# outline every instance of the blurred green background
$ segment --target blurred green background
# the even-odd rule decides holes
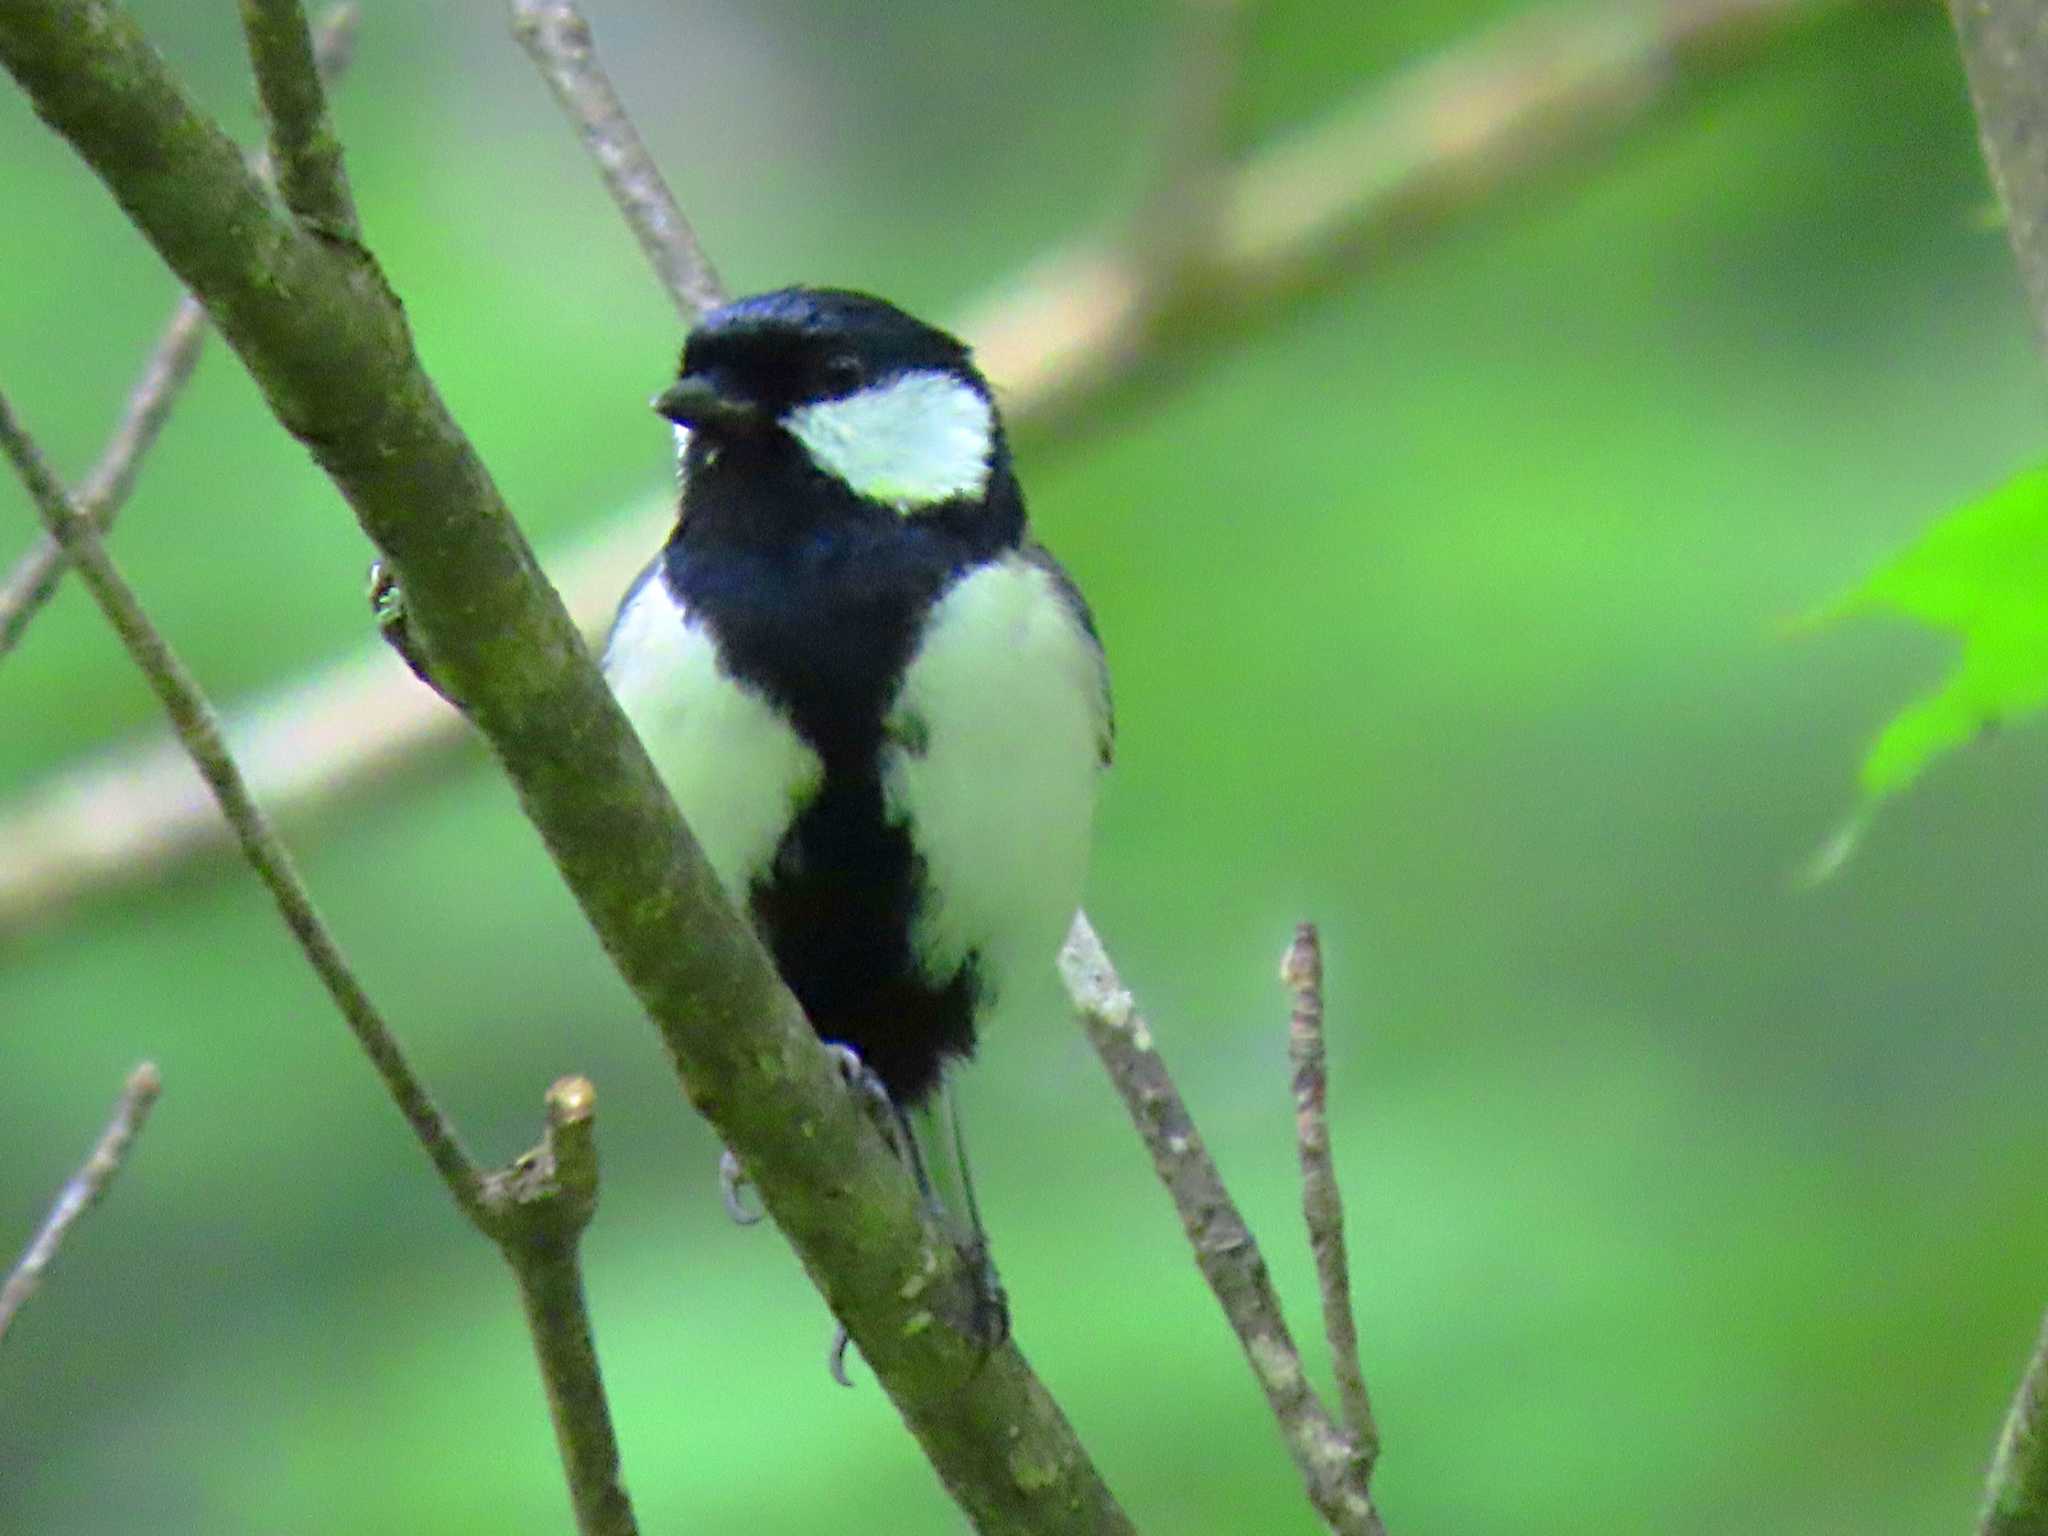
[[[1235,339],[1092,434],[1023,445],[1035,520],[1092,594],[1116,669],[1121,735],[1089,899],[1310,1337],[1313,1287],[1298,1227],[1276,961],[1296,917],[1319,917],[1330,949],[1334,1133],[1351,1216],[1367,1363],[1388,1444],[1378,1487],[1395,1532],[1960,1532],[2048,1291],[2040,902],[2048,737],[2023,731],[1943,764],[1820,889],[1795,875],[1852,806],[1855,760],[1887,713],[1946,665],[1944,641],[1883,623],[1791,638],[1787,629],[1939,513],[2038,455],[2043,391],[1943,14],[1904,6],[1842,12],[1679,103],[1603,157],[1546,177]],[[138,1156],[0,1354],[0,1530],[562,1532],[568,1511],[509,1279],[456,1218],[249,878],[220,860],[0,940],[0,1249],[26,1237],[139,1056],[161,1063],[167,1092]],[[824,1375],[828,1318],[773,1233],[732,1229],[715,1200],[714,1149],[493,772],[476,755],[295,836],[315,889],[368,982],[481,1154],[504,1158],[532,1139],[543,1085],[573,1069],[599,1082],[607,1195],[587,1250],[598,1335],[644,1529],[955,1533],[960,1523],[870,1379],[842,1393]],[[1140,185],[1162,99],[1170,9],[1088,3],[616,3],[589,6],[624,92],[736,288],[815,280],[871,287],[943,319],[1059,239],[1117,218]],[[364,216],[441,386],[544,547],[664,482],[666,431],[643,405],[673,361],[676,324],[493,4],[370,5],[339,115]],[[1313,1531],[1281,1445],[1119,1109],[1049,982],[989,1043],[968,1087],[983,1191],[1023,1342],[1144,1530],[1196,1534]],[[116,550],[175,643],[223,701],[284,681],[362,641],[364,540],[219,348],[148,468]],[[102,192],[7,87],[0,95],[0,378],[67,472],[88,464],[175,290]],[[1232,135],[1254,146],[1504,13],[1477,0],[1397,7],[1263,0]],[[0,794],[153,724],[153,705],[75,585],[0,670]],[[231,6],[152,0],[136,9],[194,88],[241,132],[255,119]],[[35,526],[23,497],[0,488],[7,548]]]

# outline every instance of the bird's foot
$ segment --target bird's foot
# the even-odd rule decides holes
[[[954,1242],[966,1269],[971,1294],[965,1315],[953,1320],[979,1348],[977,1367],[1009,1339],[1011,1322],[1007,1295],[991,1257],[971,1187],[962,1167],[961,1201],[969,1228],[963,1236],[959,1218],[938,1195],[919,1137],[910,1120],[879,1077],[853,1049],[840,1042],[827,1042],[849,1087],[860,1093],[884,1138],[911,1171],[925,1215]],[[828,1370],[837,1384],[852,1386],[845,1364],[851,1337],[843,1325],[835,1328],[828,1356]],[[948,1138],[955,1156],[965,1158],[956,1133]]]
[[[389,568],[380,559],[370,566],[368,598],[380,636],[419,679],[451,704],[455,702],[433,675],[424,652],[411,632],[403,592]]]
[[[1010,1339],[1011,1317],[1007,1294],[989,1251],[985,1235],[978,1233],[960,1247],[967,1266],[973,1295],[968,1330],[980,1347],[980,1364]]]
[[[850,1333],[843,1324],[836,1324],[828,1351],[828,1371],[835,1383],[850,1390],[853,1384],[847,1370],[846,1357],[851,1341]]]
[[[826,1041],[825,1048],[834,1059],[844,1082],[861,1095],[884,1137],[899,1156],[903,1155],[905,1146],[911,1140],[904,1116],[882,1079],[865,1062],[856,1050],[842,1042]]]
[[[962,1330],[975,1343],[977,1351],[973,1373],[977,1373],[990,1357],[1009,1340],[1011,1321],[1007,1295],[983,1239],[973,1239],[958,1245],[966,1266],[971,1293],[967,1315],[961,1320]],[[852,1338],[843,1324],[836,1324],[828,1350],[828,1372],[839,1386],[851,1388],[853,1384],[847,1370],[847,1354]]]
[[[729,1218],[737,1225],[749,1226],[759,1223],[764,1213],[760,1208],[749,1206],[742,1192],[751,1182],[732,1150],[724,1149],[721,1155],[719,1166],[719,1180],[722,1203]]]

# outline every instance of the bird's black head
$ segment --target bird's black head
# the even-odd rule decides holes
[[[990,390],[961,341],[877,298],[852,291],[797,287],[741,299],[707,315],[686,341],[678,380],[652,403],[682,429],[686,481],[710,472],[761,476],[786,487],[794,474],[819,480],[830,498],[911,518],[929,511],[960,519],[991,500],[1015,501],[1003,435]]]

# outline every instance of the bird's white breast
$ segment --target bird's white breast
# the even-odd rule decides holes
[[[890,813],[907,821],[927,875],[914,941],[931,974],[947,975],[971,951],[980,951],[984,983],[996,988],[1019,967],[1049,968],[1082,894],[1108,709],[1097,650],[1046,570],[1014,554],[962,577],[934,606],[891,712],[891,741],[883,766]]]
[[[822,763],[766,698],[729,675],[720,664],[711,635],[676,601],[658,567],[640,582],[621,612],[606,653],[605,674],[730,898],[744,905],[750,880],[767,865],[789,824],[820,783]]]

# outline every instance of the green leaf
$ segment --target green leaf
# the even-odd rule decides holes
[[[1990,730],[2019,721],[2048,705],[2048,466],[2021,474],[1993,493],[1958,509],[1929,528],[1913,545],[1874,572],[1860,587],[1817,617],[1825,623],[1868,612],[1896,613],[1960,635],[1964,646],[1957,666],[1938,689],[1909,703],[1887,725],[1863,761],[1861,776],[1867,806],[1904,790],[1938,757]]]

